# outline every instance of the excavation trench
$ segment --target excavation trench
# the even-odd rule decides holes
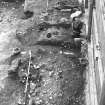
[[[7,6],[1,7],[1,16],[3,17],[1,23],[2,26],[0,27],[1,31],[0,38],[2,42],[0,46],[1,50],[0,55],[2,55],[2,59],[0,62],[1,71],[0,72],[1,78],[0,87],[1,85],[0,94],[0,105],[17,105],[25,103],[26,96],[25,92],[26,84],[26,75],[29,65],[30,61],[30,74],[29,81],[30,85],[29,90],[27,90],[29,96],[27,99],[29,105],[85,105],[85,93],[84,93],[86,81],[85,74],[86,68],[88,63],[86,58],[87,54],[87,43],[85,39],[83,41],[79,40],[80,41],[75,41],[72,36],[72,30],[70,26],[65,28],[61,24],[57,26],[54,22],[58,22],[62,18],[69,18],[68,13],[63,13],[58,10],[53,11],[51,8],[49,14],[47,18],[47,22],[53,24],[46,28],[46,24],[45,26],[40,28],[40,22],[44,23],[39,17],[41,16],[37,8],[45,8],[40,5],[35,6],[30,18],[21,18],[28,15],[24,14],[22,4],[17,7],[14,7],[15,4],[10,4],[14,6],[12,9]],[[29,51],[31,51],[31,60],[30,56]],[[55,4],[50,1],[51,5]],[[1,28],[5,25],[5,29]],[[11,51],[15,48],[15,51]],[[36,10],[38,12],[35,12],[35,8]],[[40,0],[38,1],[38,5],[39,3]],[[5,37],[5,40],[2,38]],[[37,5],[37,0],[36,3]]]

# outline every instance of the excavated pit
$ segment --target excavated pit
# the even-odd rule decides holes
[[[72,36],[73,32],[70,26],[65,28],[61,24],[57,26],[56,25],[62,17],[67,19],[69,18],[68,13],[64,13],[64,14],[58,10],[54,11],[50,10],[49,15],[44,20],[45,22],[45,20],[50,23],[53,23],[53,25],[48,25],[43,28],[42,26],[40,31],[40,23],[44,21],[40,19],[40,15],[36,16],[35,11],[31,18],[23,19],[20,17],[23,16],[23,9],[21,13],[20,13],[18,9],[16,11],[12,10],[15,15],[18,22],[17,24],[16,22],[16,30],[14,35],[16,41],[17,39],[17,43],[16,47],[20,47],[20,52],[17,54],[13,54],[11,55],[6,59],[5,60],[10,67],[9,67],[8,71],[8,75],[4,80],[3,78],[2,83],[4,83],[4,88],[1,88],[0,93],[0,105],[15,105],[24,104],[25,99],[25,95],[24,90],[25,92],[26,78],[26,74],[29,64],[30,59],[29,55],[29,51],[31,51],[30,77],[30,94],[29,105],[85,105],[85,93],[84,93],[86,81],[85,80],[85,71],[88,63],[86,58],[87,54],[87,43],[85,39],[82,42],[81,40],[77,41],[76,42]],[[51,5],[53,4],[51,0]],[[51,6],[50,9],[52,9]],[[18,11],[17,13],[15,12]],[[17,15],[18,12],[18,17]],[[10,39],[13,40],[15,39]]]

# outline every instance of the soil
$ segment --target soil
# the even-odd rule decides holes
[[[20,81],[27,70],[29,61],[29,51],[31,51],[32,57],[32,64],[33,64],[30,70],[31,74],[32,74],[34,79],[33,79],[31,84],[30,85],[30,94],[29,105],[85,105],[85,97],[84,93],[85,85],[84,71],[86,70],[86,66],[87,62],[86,58],[86,52],[87,48],[85,39],[82,43],[81,49],[74,47],[76,46],[70,35],[72,34],[72,33],[71,29],[65,29],[61,28],[57,29],[53,27],[41,32],[38,31],[38,24],[44,21],[40,19],[41,13],[46,11],[47,5],[42,4],[46,4],[46,0],[38,0],[26,8],[24,9],[31,11],[32,15],[27,17],[28,16],[24,13],[23,0],[16,2],[0,1],[0,57],[1,55],[0,64],[0,105],[17,105],[20,103],[24,103],[25,98],[24,93],[25,88],[25,84]],[[60,15],[62,14],[57,12],[57,16],[53,17],[53,13],[50,14],[47,21],[51,22],[59,20],[62,16]],[[20,48],[21,52],[21,53],[17,55],[13,55],[13,48],[17,48],[16,47]],[[55,1],[50,0],[48,9],[55,5]],[[56,29],[57,33],[58,31],[58,35],[54,35],[49,37],[49,33],[54,33]],[[71,43],[65,43],[64,41],[68,42],[69,41]],[[84,61],[83,62],[79,59],[84,59]],[[68,16],[68,14],[67,14],[63,16]],[[45,37],[47,33],[48,37]]]

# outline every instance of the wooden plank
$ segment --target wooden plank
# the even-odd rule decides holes
[[[93,30],[92,36],[89,37],[93,38],[91,40],[91,42],[88,48],[89,60],[89,75],[88,73],[89,79],[88,77],[89,81],[89,88],[90,92],[89,90],[90,96],[89,94],[90,100],[90,101],[89,105],[98,105],[99,102],[100,104],[100,99],[101,91],[103,84],[104,74],[102,64],[101,54],[100,50],[97,49],[97,46],[99,46],[99,39],[97,27],[97,23],[96,16],[95,12],[93,12],[93,22],[92,26]],[[102,100],[105,100],[105,94],[102,94]],[[105,90],[105,87],[103,87],[103,90]],[[101,104],[104,105],[105,105],[105,103]],[[103,91],[102,93],[104,93]]]
[[[94,34],[93,38],[94,36],[93,42],[94,40],[94,44],[95,54],[95,58],[98,57],[98,62],[97,60],[99,73],[100,79],[100,84],[102,88],[102,86],[104,77],[103,72],[104,74],[103,69],[103,67],[102,62],[100,49],[99,40],[98,32],[97,27],[96,13],[94,10],[93,14],[93,18],[94,26],[93,25],[94,29]]]
[[[87,73],[87,83],[88,81],[87,86],[88,86],[87,89],[88,92],[86,96],[86,101],[87,105],[98,105],[98,102],[97,97],[98,99],[97,94],[96,82],[95,71],[95,67],[94,52],[94,44],[93,39],[94,41],[93,36],[93,35],[89,38],[91,38],[91,43],[88,44],[88,51],[89,65],[89,69]],[[94,29],[92,26],[93,30],[94,30]]]
[[[93,16],[93,39],[94,45],[93,43],[94,47],[94,55],[95,69],[95,76],[96,80],[95,78],[96,82],[97,94],[98,99],[97,97],[98,100],[98,104],[100,101],[101,91],[103,83],[104,75],[102,62],[100,49],[99,48],[99,37],[97,27],[96,13],[94,9]]]
[[[91,34],[92,22],[93,10],[93,0],[91,0],[90,3],[89,12],[88,25],[88,40],[90,43],[91,39]]]
[[[99,28],[99,31],[98,29],[99,34],[99,38],[102,46],[101,47],[102,49],[101,50],[102,56],[103,66],[105,70],[105,53],[104,55],[105,51],[105,40],[104,42],[105,38],[105,22],[104,15],[105,5],[104,7],[105,1],[104,0],[100,0],[100,1],[97,0],[97,9],[98,7],[97,11],[98,9],[97,16],[97,21],[99,25],[98,24]],[[104,76],[103,85],[101,91],[100,100],[99,105],[105,105],[105,78]],[[103,76],[105,71],[104,69],[103,72]]]
[[[87,105],[94,105],[98,105],[97,98],[96,86],[95,82],[95,78],[94,65],[93,52],[93,43],[91,42],[92,43],[88,45],[88,49],[89,59],[89,67],[88,76],[89,76],[87,81],[88,81],[89,95],[89,99],[87,103]],[[88,103],[89,103],[90,104],[88,104]]]
[[[87,10],[88,6],[88,0],[85,0],[85,7]]]
[[[98,72],[96,72],[96,80],[97,82],[98,80],[97,85],[97,93],[99,104],[100,105],[105,105],[105,79],[104,74],[105,70],[104,72],[105,66],[105,53],[104,55],[105,51],[105,40],[104,42],[105,38],[105,27],[104,12],[104,8],[105,10],[104,3],[105,1],[103,0],[96,0],[96,15],[94,12],[94,24],[93,28],[94,26],[94,32],[95,30],[94,35],[95,35],[94,37],[95,47],[94,45],[95,52],[94,50],[95,54],[95,58],[96,57],[98,58],[97,63],[97,68]],[[99,51],[96,47],[96,46],[100,46],[100,42],[101,44],[101,48]],[[99,78],[97,78],[98,76],[97,76],[98,74],[99,73]]]
[[[98,31],[97,29],[99,37],[99,42],[101,47],[100,51],[101,50],[102,61],[104,69],[105,69],[105,53],[104,55],[105,51],[105,24],[104,13],[104,9],[103,9],[104,7],[105,9],[104,4],[105,1],[101,0],[96,0],[96,10],[97,12],[96,13],[97,25],[98,23],[97,27]]]

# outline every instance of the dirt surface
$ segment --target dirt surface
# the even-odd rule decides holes
[[[22,70],[26,71],[27,69],[29,58],[29,51],[33,52],[32,53],[32,62],[35,66],[35,67],[39,66],[38,70],[32,67],[31,69],[31,73],[34,74],[34,79],[32,83],[31,84],[31,92],[32,90],[30,101],[30,105],[85,105],[84,100],[84,93],[85,79],[83,76],[84,72],[86,68],[84,65],[86,65],[80,59],[85,57],[86,53],[86,47],[82,46],[82,50],[75,49],[73,47],[71,51],[71,46],[65,46],[68,44],[63,43],[63,46],[62,43],[58,46],[58,42],[56,45],[56,42],[67,41],[71,42],[70,45],[74,44],[74,42],[68,34],[72,34],[71,30],[63,29],[62,28],[58,29],[54,27],[42,32],[38,32],[38,28],[37,27],[38,23],[43,22],[40,18],[42,12],[45,12],[46,8],[46,1],[38,0],[32,4],[31,2],[28,7],[26,6],[26,10],[28,9],[32,11],[34,12],[34,14],[31,18],[25,19],[24,11],[24,7],[23,6],[24,2],[5,2],[1,3],[0,10],[0,57],[1,55],[0,64],[0,105],[18,105],[19,102],[24,104],[24,94],[25,86],[24,84],[20,82],[22,74]],[[57,12],[57,15],[60,15],[60,16],[53,17],[53,13],[49,14],[49,18],[47,21],[51,22],[59,20],[62,17],[61,14]],[[50,32],[55,32],[55,29],[60,35],[49,38],[46,38],[46,34]],[[12,56],[13,50],[13,48],[17,48],[15,47],[19,47],[22,53],[16,56]],[[55,5],[55,1],[50,1],[49,6],[50,7],[54,5]],[[12,74],[8,75],[8,72],[12,70],[12,71],[18,71],[18,74],[15,72]],[[50,43],[48,43],[55,40],[55,44],[54,42]],[[21,65],[19,65],[19,61],[21,61]],[[48,42],[45,41],[47,40]],[[35,43],[38,42],[37,44]]]

